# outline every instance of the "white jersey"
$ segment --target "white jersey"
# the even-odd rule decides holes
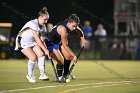
[[[98,29],[95,31],[95,35],[98,36],[106,36],[107,34],[106,30],[104,29]],[[100,38],[99,39],[100,42],[103,42],[107,39],[104,37]]]
[[[46,28],[46,27],[44,24],[41,29],[38,24],[38,20],[37,19],[33,19],[35,20],[32,20],[26,23],[19,32],[20,33],[21,32],[25,29],[28,28],[33,29],[32,30],[28,30],[28,29],[27,30],[23,32],[21,37],[22,37],[20,41],[20,47],[23,48],[31,47],[35,45],[37,45],[37,44],[34,38],[32,31],[33,30],[35,31],[40,35],[42,35],[42,33],[47,33]],[[15,49],[16,50],[18,50],[19,47],[17,43]],[[18,35],[16,39],[16,44],[18,41],[19,33]]]
[[[102,30],[96,30],[95,33],[97,36],[106,36],[107,34],[105,29],[100,29]]]

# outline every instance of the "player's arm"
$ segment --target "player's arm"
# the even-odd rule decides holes
[[[45,32],[44,31],[43,35],[40,36],[40,38],[44,46],[47,48],[45,41],[45,40],[47,37],[47,33]]]
[[[84,34],[82,30],[77,26],[77,28],[75,30],[78,34],[82,42],[82,46],[85,46],[87,42],[84,37]]]
[[[50,57],[49,52],[47,48],[46,48],[42,42],[42,41],[36,31],[32,30],[33,35],[35,39],[35,40],[37,43],[45,53],[47,56],[48,54],[49,59]]]
[[[59,27],[59,31],[58,29],[60,36],[61,34],[61,40],[62,44],[67,52],[71,55],[71,60],[74,61],[76,60],[76,56],[75,55],[68,46],[68,44],[67,33],[65,32],[67,32],[65,28],[63,26]]]

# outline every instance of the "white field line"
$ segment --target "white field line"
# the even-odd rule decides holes
[[[54,85],[50,86],[46,86],[40,87],[29,88],[17,89],[10,90],[0,91],[0,93],[13,92],[24,91],[31,90],[35,90],[47,88],[52,88],[66,86],[72,87],[77,86],[86,86],[93,85],[97,86],[95,85],[109,84],[121,84],[119,83],[126,84],[130,84],[133,82],[131,81],[120,81],[118,82],[106,82],[92,83],[86,83],[80,84],[66,85],[58,85],[54,86],[56,85],[52,86]]]
[[[82,87],[70,89],[69,90],[65,90],[57,93],[67,93],[67,92],[71,93],[73,91],[81,90],[85,89],[96,88],[106,87],[111,86],[109,87],[114,86],[120,85],[131,84],[129,83],[117,83],[119,84],[116,83],[112,84],[105,84],[95,85]]]

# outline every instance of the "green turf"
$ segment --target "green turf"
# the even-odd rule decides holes
[[[71,80],[71,82],[66,84],[63,84],[55,82],[55,76],[50,62],[46,62],[46,69],[51,79],[48,81],[42,81],[38,80],[39,74],[39,72],[37,64],[36,65],[35,71],[35,75],[37,79],[37,83],[32,84],[28,82],[26,78],[25,77],[27,73],[27,65],[26,60],[0,60],[0,93],[9,93],[7,92],[16,93],[140,93],[140,62],[138,61],[96,61],[98,60],[91,61],[81,60],[83,61],[78,61],[75,68],[74,67],[73,73],[78,78],[75,80]],[[130,83],[130,81],[134,81],[134,83]]]

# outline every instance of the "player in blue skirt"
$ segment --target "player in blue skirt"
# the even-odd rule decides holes
[[[76,55],[72,52],[68,45],[68,41],[67,37],[70,32],[72,31],[76,31],[79,35],[81,39],[82,45],[83,46],[85,46],[86,42],[85,37],[84,39],[84,35],[82,31],[78,26],[80,22],[79,18],[76,14],[72,14],[70,17],[63,22],[58,24],[59,25],[54,26],[52,30],[51,30],[47,36],[46,43],[47,46],[49,50],[53,55],[54,58],[57,62],[56,67],[59,80],[60,82],[62,79],[62,77],[67,75],[69,71],[69,69],[70,63],[76,61],[77,59]],[[63,74],[63,70],[64,68],[64,72]]]

